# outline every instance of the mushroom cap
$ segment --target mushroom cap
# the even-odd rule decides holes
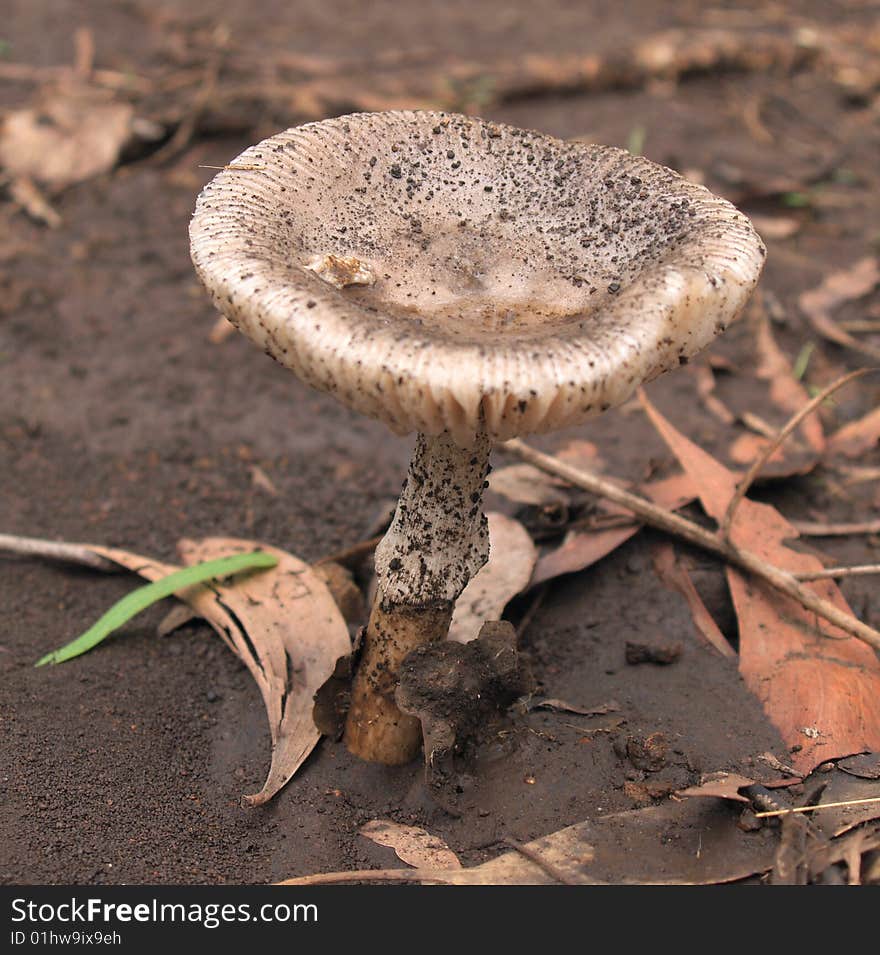
[[[383,421],[396,432],[450,433],[464,447],[482,427],[496,440],[568,426],[626,400],[639,385],[694,355],[735,318],[758,280],[766,250],[747,218],[726,201],[666,168],[617,148],[572,142],[471,117],[432,111],[396,111],[350,115],[289,129],[248,149],[206,187],[199,198],[190,229],[193,263],[220,311],[245,334],[309,384],[332,393],[349,407]]]

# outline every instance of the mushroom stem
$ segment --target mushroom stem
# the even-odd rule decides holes
[[[421,737],[419,720],[401,713],[394,700],[400,665],[411,650],[446,637],[456,599],[487,560],[489,552],[488,526],[482,507],[491,443],[486,433],[477,433],[472,447],[459,447],[446,432],[438,436],[426,436],[420,432],[391,526],[376,550],[377,591],[352,687],[352,697],[345,730],[345,743],[351,752],[364,759],[396,766],[411,761],[418,753]]]

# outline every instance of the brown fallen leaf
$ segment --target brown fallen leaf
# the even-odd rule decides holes
[[[572,530],[567,533],[561,545],[541,556],[538,560],[530,583],[531,587],[559,576],[584,570],[614,551],[638,532],[642,525],[635,523],[626,526],[592,531]],[[692,501],[696,496],[692,481],[685,475],[681,474],[648,483],[640,489],[654,503],[675,510]],[[625,509],[605,502],[602,507],[606,513],[624,515],[630,514]]]
[[[487,516],[489,525],[490,547],[489,560],[469,582],[456,603],[447,639],[465,643],[476,638],[484,621],[499,619],[509,601],[528,586],[537,558],[537,550],[530,535],[519,522],[498,512],[490,512]]]
[[[56,191],[108,171],[116,165],[123,147],[132,136],[133,107],[101,92],[82,87],[70,87],[65,90],[56,90],[43,96],[35,106],[7,113],[0,126],[0,165],[11,177],[30,180]]]
[[[706,607],[695,586],[688,571],[678,559],[671,541],[665,541],[658,544],[653,550],[652,561],[655,572],[663,584],[669,589],[681,594],[688,604],[696,630],[710,646],[729,659],[736,659],[736,653],[722,632]]]
[[[880,662],[872,649],[829,624],[821,623],[800,604],[729,567],[726,572],[739,624],[741,674],[790,748],[794,748],[791,759],[796,770],[805,773],[824,760],[866,750],[880,749]],[[798,537],[796,529],[771,506],[745,499],[737,510],[730,531],[733,543],[753,552],[773,566],[795,573],[822,570],[818,558],[789,549],[782,541]],[[642,394],[643,405],[654,426],[696,485],[704,509],[720,522],[736,489],[736,476],[675,429]],[[846,612],[851,612],[835,582],[824,580],[806,585]]]
[[[683,797],[706,797],[717,798],[749,804],[750,800],[739,791],[744,788],[755,784],[755,780],[733,773],[721,771],[704,775],[699,784],[677,791],[676,795]]]
[[[775,846],[771,840],[756,841],[752,834],[737,829],[736,816],[726,806],[706,800],[692,799],[611,814],[579,823],[528,843],[478,866],[458,869],[431,869],[367,870],[306,876],[279,883],[285,885],[306,885],[343,882],[400,881],[455,885],[539,885],[552,884],[703,885],[733,882],[768,871],[773,865]],[[672,830],[691,832],[691,838],[669,839],[667,834]]]
[[[871,449],[880,442],[880,408],[876,408],[861,418],[844,425],[828,438],[826,453],[830,456],[841,455],[850,458],[858,458]]]
[[[550,698],[531,701],[528,707],[529,711],[545,709],[557,712],[588,716],[605,715],[619,710],[619,705],[616,701],[612,701],[592,707],[584,707],[559,699]]]
[[[374,820],[362,826],[358,833],[363,836],[380,845],[392,848],[402,861],[414,867],[446,869],[451,870],[461,868],[461,863],[456,855],[441,838],[420,827],[403,825],[389,820]]]
[[[876,257],[866,256],[849,268],[829,274],[818,287],[800,294],[799,306],[815,330],[826,339],[876,360],[880,360],[880,349],[859,340],[839,326],[833,318],[833,312],[842,304],[860,299],[870,293],[880,282],[880,262]]]
[[[259,548],[278,557],[278,566],[258,574],[238,577],[231,586],[220,583],[189,588],[176,595],[214,628],[220,637],[247,667],[258,686],[266,708],[272,740],[272,761],[267,778],[259,793],[242,797],[245,803],[252,806],[266,803],[292,778],[321,737],[312,719],[313,695],[333,673],[337,659],[350,652],[348,628],[328,589],[307,564],[289,553],[253,541],[230,538],[209,538],[201,540],[182,540],[177,547],[186,565]],[[94,546],[90,550],[152,581],[179,569],[123,550]]]

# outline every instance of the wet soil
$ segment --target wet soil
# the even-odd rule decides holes
[[[513,714],[511,729],[461,769],[455,817],[430,798],[419,764],[392,769],[357,762],[340,743],[325,739],[290,785],[266,808],[242,810],[239,795],[259,788],[268,765],[269,743],[262,703],[245,670],[205,626],[192,623],[164,640],[154,635],[168,603],[139,616],[100,649],[66,666],[34,670],[34,659],[71,639],[132,586],[132,581],[44,563],[0,558],[0,880],[13,883],[260,883],[310,872],[394,865],[394,853],[357,835],[358,826],[378,816],[421,825],[444,837],[467,866],[497,855],[505,839],[528,840],[576,822],[654,802],[651,791],[678,789],[717,769],[765,776],[764,752],[785,761],[786,748],[731,664],[700,643],[683,600],[663,587],[651,569],[652,534],[642,533],[590,571],[552,583],[520,642],[541,693],[589,708],[615,701],[615,712],[593,717],[547,711]],[[240,337],[209,343],[215,314],[193,276],[186,227],[199,188],[211,174],[198,163],[223,164],[252,140],[201,139],[170,167],[140,161],[67,191],[56,202],[64,224],[48,231],[5,204],[0,213],[0,531],[34,536],[100,542],[172,560],[178,538],[218,534],[262,540],[312,560],[362,539],[404,476],[411,444],[307,388]],[[845,99],[826,74],[806,68],[792,76],[772,72],[692,78],[677,86],[588,96],[536,96],[487,109],[488,118],[624,146],[637,134],[647,158],[703,172],[707,184],[756,213],[778,212],[803,221],[795,239],[772,241],[762,288],[775,305],[778,338],[792,359],[813,336],[795,305],[801,291],[876,248],[878,126],[864,107]],[[238,45],[363,56],[409,46],[447,53],[603,51],[639,32],[707,23],[700,3],[545,4],[538,18],[526,3],[447,3],[433,15],[417,4],[218,2],[200,3],[200,15],[227,22]],[[74,28],[92,27],[100,61],[119,68],[161,56],[161,18],[144,18],[136,4],[13,2],[1,28],[17,62],[69,63]],[[551,449],[576,436],[596,441],[611,473],[636,480],[670,457],[639,412],[628,408],[537,443]],[[824,471],[759,491],[793,518],[851,521],[877,513],[876,482],[843,489]],[[710,445],[721,427],[699,404],[689,368],[651,384],[650,395],[683,431]],[[717,565],[697,554],[698,581],[722,626],[736,638]],[[817,202],[794,210],[753,188],[772,173],[800,180]],[[681,642],[682,654],[671,666],[626,664],[626,643]],[[878,561],[876,539],[822,540],[820,549],[840,563]],[[746,371],[753,364],[748,331],[738,324],[710,350]],[[865,16],[870,4],[799,4],[799,15],[818,24]],[[842,585],[856,612],[880,627],[880,602],[868,579]],[[863,414],[878,402],[877,384],[864,384],[840,399],[837,422]],[[859,359],[819,344],[810,371],[823,381]],[[743,104],[756,97],[778,109],[765,115],[771,141],[757,141],[742,117]],[[718,378],[725,401],[755,407],[747,374]],[[25,88],[0,83],[0,105],[24,102]],[[649,739],[659,732],[666,740],[662,765],[651,764]],[[258,465],[280,491],[276,498],[252,479]],[[178,2],[161,8],[183,17],[190,5]]]

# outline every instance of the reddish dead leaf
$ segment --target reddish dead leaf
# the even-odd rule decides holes
[[[332,675],[337,659],[351,652],[347,626],[329,590],[308,565],[289,553],[252,541],[227,538],[209,538],[197,541],[183,540],[177,545],[186,565],[261,548],[279,559],[278,566],[251,576],[238,576],[232,585],[216,584],[191,587],[177,595],[216,630],[220,637],[248,668],[261,693],[268,716],[273,747],[270,770],[260,793],[242,798],[248,805],[259,805],[271,799],[294,775],[321,737],[312,719],[313,695]],[[93,551],[153,581],[179,568],[113,548],[91,547]]]
[[[531,582],[533,586],[561,575],[580,571],[594,564],[618,548],[641,529],[640,523],[603,530],[585,531],[575,530],[568,533],[560,546],[539,558]],[[675,511],[694,499],[697,495],[692,482],[684,473],[665,479],[649,482],[641,490],[653,502]],[[625,509],[609,504],[604,510],[611,514],[629,515]]]
[[[841,455],[851,458],[858,458],[871,449],[880,442],[880,406],[861,418],[844,425],[828,439],[827,450],[828,455]]]
[[[802,293],[799,299],[799,305],[815,330],[826,339],[870,357],[875,360],[880,360],[880,350],[857,339],[838,325],[833,318],[833,312],[842,304],[862,298],[871,292],[880,282],[880,262],[872,255],[859,260],[853,267],[829,274],[817,288]]]
[[[537,550],[527,530],[516,520],[496,512],[490,512],[487,516],[489,525],[490,547],[489,560],[468,584],[456,603],[448,638],[463,643],[476,639],[484,622],[500,618],[508,602],[527,587],[537,558]]]
[[[800,772],[807,772],[822,761],[856,752],[880,749],[880,661],[866,644],[815,618],[797,602],[728,567],[727,575],[739,623],[741,674],[788,745],[793,748],[792,765]],[[745,499],[741,503],[731,527],[731,541],[790,573],[822,570],[818,558],[791,550],[782,541],[798,537],[795,528],[772,507]],[[736,476],[675,429],[642,395],[643,404],[651,421],[697,486],[704,509],[719,522],[736,488]],[[824,580],[807,585],[845,611],[851,612],[834,581]]]
[[[653,566],[658,577],[667,588],[681,594],[688,604],[696,630],[706,641],[712,647],[729,659],[736,659],[736,653],[719,628],[700,597],[687,570],[677,558],[673,545],[669,542],[662,542],[655,547],[653,553]]]
[[[766,312],[762,309],[753,311],[753,322],[758,363],[756,370],[757,377],[770,383],[770,400],[789,417],[799,411],[809,400],[810,396],[803,384],[793,377],[791,364],[774,339]],[[821,423],[817,415],[810,415],[801,423],[796,432],[817,455],[824,451],[825,441]]]
[[[389,820],[374,820],[361,827],[359,834],[380,845],[392,848],[400,860],[414,867],[432,868],[450,870],[461,868],[461,863],[456,855],[441,838],[420,827],[403,825]]]
[[[793,446],[794,442],[790,439],[772,452],[767,462],[760,472],[760,476],[765,479],[770,478],[778,479],[809,474],[815,467],[820,456],[815,452],[801,447]],[[731,462],[742,465],[746,468],[759,458],[770,443],[769,438],[751,433],[739,434],[731,445],[728,452]]]

